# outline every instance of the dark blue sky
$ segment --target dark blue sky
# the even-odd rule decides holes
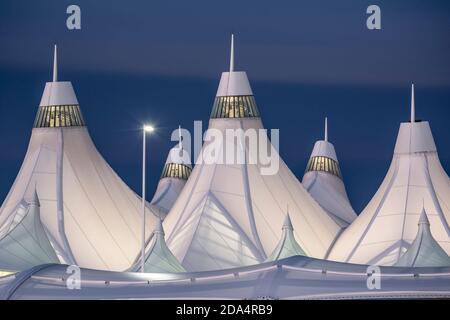
[[[266,127],[280,128],[281,154],[292,170],[301,178],[314,141],[322,137],[323,117],[329,116],[330,140],[335,144],[350,197],[357,211],[361,210],[381,183],[390,162],[399,123],[408,119],[410,81],[416,82],[417,117],[430,121],[443,165],[447,172],[450,165],[449,128],[450,104],[450,1],[397,0],[393,1],[334,0],[282,1],[217,1],[203,0],[181,1],[121,1],[3,0],[0,4],[0,158],[0,202],[5,197],[19,169],[25,153],[35,114],[45,82],[51,79],[52,45],[58,43],[60,50],[60,80],[72,80],[94,141],[109,163],[132,188],[140,193],[140,126],[142,121],[153,121],[158,127],[158,135],[149,140],[150,165],[148,193],[152,194],[170,146],[170,132],[180,124],[191,129],[195,120],[208,120],[220,73],[228,68],[229,38],[231,32],[236,32],[236,68],[247,71]],[[69,4],[79,4],[82,12],[82,31],[70,31],[65,27],[66,9]],[[377,3],[382,9],[382,31],[369,31],[366,27],[366,7]]]

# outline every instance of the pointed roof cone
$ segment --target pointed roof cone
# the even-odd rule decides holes
[[[81,119],[80,107],[77,102],[70,82],[57,81],[53,82],[51,78],[46,86],[41,105],[38,110],[25,157],[20,170],[0,210],[0,236],[8,228],[9,218],[14,218],[25,211],[17,209],[20,206],[29,207],[31,211],[40,213],[42,227],[61,263],[74,264],[87,268],[115,271],[122,271],[130,266],[130,262],[138,256],[141,251],[140,241],[136,241],[136,234],[140,234],[143,226],[141,222],[142,212],[141,197],[129,188],[98,151]],[[149,204],[145,203],[147,220],[145,224],[147,241],[157,221],[157,214]],[[42,208],[28,205],[36,186],[39,186],[38,195],[42,201]],[[17,248],[13,241],[8,243],[15,247],[9,250],[13,254],[24,249],[33,252],[33,248]],[[115,202],[118,196],[127,201]],[[49,64],[55,60],[49,57]],[[16,211],[20,211],[18,215],[14,215]],[[91,231],[94,224],[95,232]],[[111,246],[111,240],[116,244]]]
[[[161,218],[164,218],[170,210],[183,189],[192,171],[191,158],[189,152],[187,152],[183,145],[181,130],[179,126],[179,143],[170,150],[159,181],[157,188],[151,201],[152,206],[157,209],[158,213]]]
[[[425,209],[423,209],[418,223],[419,229],[416,237],[409,249],[403,254],[395,265],[395,266],[410,267],[445,267],[450,266],[450,258],[431,234],[430,225]]]
[[[415,99],[414,94],[415,96],[414,88],[414,84],[412,84],[411,87],[411,117],[410,122],[413,123],[415,122]]]
[[[44,227],[40,218],[40,213],[39,202],[36,191],[34,190],[31,201],[24,199],[16,206],[0,229],[0,270],[12,270],[19,271],[26,270],[38,265],[60,262],[48,238]]]
[[[357,216],[351,204],[346,191],[334,145],[328,141],[328,120],[325,116],[324,135],[324,140],[316,141],[303,177],[302,183],[312,196],[325,210],[331,218],[342,227],[347,227]]]
[[[144,271],[148,273],[178,273],[187,272],[170,250],[167,246],[165,240],[165,235],[162,223],[162,220],[159,219],[153,232],[153,237],[152,242],[148,251],[144,267]]]
[[[266,260],[266,262],[279,260],[293,256],[301,255],[306,256],[304,251],[296,241],[294,236],[292,223],[288,212],[287,212],[282,228],[282,233],[280,241],[269,257]]]
[[[277,245],[282,232],[281,227],[286,214],[284,208],[287,203],[291,203],[292,222],[304,251],[313,257],[322,258],[341,229],[307,192],[281,158],[266,133],[255,136],[256,140],[250,141],[241,137],[230,139],[231,145],[223,139],[212,139],[203,145],[196,157],[196,164],[187,183],[164,221],[167,237],[167,244],[179,261],[190,271],[207,271],[258,264],[265,260]],[[226,135],[237,130],[264,132],[264,127],[256,107],[255,99],[251,92],[245,72],[234,71],[230,72],[227,65],[227,72],[223,73],[212,110],[208,128]],[[268,164],[246,147],[250,143],[256,143],[270,151],[271,164],[275,164],[274,171],[268,170]],[[222,161],[230,150],[238,151],[230,161]],[[273,225],[278,223],[280,228],[275,239],[272,235]],[[226,50],[227,59],[230,51]]]
[[[427,121],[417,121],[412,124],[411,120],[415,121],[414,87],[412,85],[411,104],[411,119],[400,124],[393,156],[388,170],[383,181],[369,203],[347,229],[339,236],[327,257],[330,260],[353,263],[377,265],[392,265],[396,264],[416,233],[417,213],[423,209],[418,199],[428,199],[428,213],[439,219],[432,220],[433,226],[433,237],[446,252],[450,254],[449,238],[450,232],[450,208],[438,199],[450,199],[450,191],[449,178],[440,162],[430,125]],[[386,232],[392,235],[388,240],[385,236]],[[405,171],[410,178],[405,180]],[[400,194],[409,196],[403,197]]]

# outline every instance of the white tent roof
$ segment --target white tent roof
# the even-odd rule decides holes
[[[83,267],[112,270],[124,270],[129,268],[140,250],[141,238],[141,200],[117,175],[98,152],[92,141],[86,128],[78,105],[58,105],[77,102],[71,90],[58,90],[62,87],[66,88],[70,87],[60,82],[47,83],[38,112],[26,155],[19,173],[0,210],[0,226],[5,225],[16,211],[23,198],[36,188],[40,198],[42,223],[49,239],[61,262],[78,265]],[[149,208],[146,229],[146,234],[150,235],[156,222],[156,218]],[[57,79],[56,70],[56,65],[53,79]]]
[[[187,183],[164,222],[168,246],[186,269],[192,271],[220,269],[253,264],[264,261],[275,248],[279,241],[285,213],[284,209],[289,206],[297,240],[308,256],[323,257],[340,230],[339,226],[334,222],[312,198],[278,155],[265,134],[258,137],[260,146],[266,146],[272,153],[273,158],[279,160],[279,167],[275,174],[264,175],[260,173],[268,166],[259,161],[249,162],[250,153],[246,142],[235,138],[233,148],[247,160],[243,163],[226,164],[218,160],[224,156],[224,141],[211,139],[204,144],[200,156],[205,158],[211,149],[219,150],[212,162],[197,163]],[[226,112],[216,112],[217,117],[212,117],[209,124],[210,134],[214,132],[225,136],[227,130],[264,129],[252,96],[229,96],[238,93],[252,93],[243,82],[234,83],[241,91],[227,91],[220,89],[214,106],[218,108],[226,108]],[[245,105],[240,112],[228,113],[237,103]],[[223,76],[221,82],[232,79]],[[235,71],[230,67],[232,76]]]
[[[395,265],[397,266],[418,267],[439,267],[450,266],[450,258],[447,253],[443,250],[433,237],[430,228],[430,223],[427,217],[425,210],[423,210],[418,223],[419,228],[417,234],[417,235],[410,248],[403,254]]]
[[[335,149],[333,145],[328,140],[328,125],[327,118],[325,118],[325,131],[324,140],[320,140],[315,143],[309,162],[302,181],[303,185],[313,197],[338,224],[343,227],[347,227],[357,216],[352,207],[348,198]]]
[[[186,184],[186,180],[181,179],[177,178],[171,178],[167,177],[162,179],[158,183],[157,188],[151,202],[152,207],[156,209],[159,214],[160,218],[164,219],[170,210]]]
[[[148,249],[145,262],[144,268],[145,272],[150,273],[178,273],[186,271],[182,266],[177,259],[171,252],[167,246],[165,240],[164,236],[165,236],[162,224],[162,220],[159,220],[153,232],[153,236]]]
[[[57,263],[59,261],[47,237],[43,226],[40,219],[40,205],[37,194],[34,190],[29,202],[23,201],[18,204],[15,211],[2,225],[0,229],[0,270],[6,270],[19,271],[31,268],[36,265],[48,263]]]
[[[358,263],[390,265],[395,264],[403,253],[409,249],[417,234],[417,222],[424,205],[428,218],[431,223],[431,232],[438,243],[448,254],[450,250],[450,186],[448,176],[442,167],[439,160],[431,130],[428,122],[424,121],[419,122],[412,119],[414,121],[401,124],[395,147],[394,154],[390,167],[384,180],[377,192],[358,218],[345,230],[336,242],[328,258],[334,260]]]
[[[270,256],[265,261],[274,261],[279,260],[293,256],[300,255],[305,255],[305,253],[295,239],[292,223],[290,218],[289,213],[287,213],[282,229],[282,235],[279,243]]]

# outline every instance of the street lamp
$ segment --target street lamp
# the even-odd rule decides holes
[[[150,125],[143,125],[143,153],[142,184],[142,221],[143,219],[142,228],[142,237],[141,260],[141,272],[144,273],[145,259],[145,247],[146,243],[145,232],[146,216],[145,218],[146,206],[146,150],[146,137],[147,133],[151,133],[156,129]]]

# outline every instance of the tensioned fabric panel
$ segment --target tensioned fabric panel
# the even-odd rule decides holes
[[[450,180],[440,162],[437,154],[426,154],[427,163],[429,168],[430,178],[436,192],[437,198],[447,222],[450,226],[450,197],[448,196],[450,193]],[[450,253],[450,249],[446,251]]]
[[[260,262],[254,255],[247,242],[241,235],[227,216],[211,198],[207,198],[203,206],[202,219],[200,219],[196,232],[198,236],[194,237],[190,249],[187,253],[182,262],[187,270],[194,270],[201,271],[231,268],[237,265],[247,265],[256,264]],[[222,255],[212,255],[216,252],[222,252]],[[199,261],[202,261],[201,266],[199,266]]]
[[[232,177],[233,184],[228,183],[205,185],[207,193],[195,192],[189,197],[188,208],[175,226],[175,230],[170,238],[172,251],[188,270],[195,270],[201,266],[202,270],[208,266],[212,268],[236,266],[236,263],[246,263],[247,259],[242,257],[250,255],[251,259],[248,263],[254,263],[258,261],[250,248],[248,253],[240,253],[244,247],[248,247],[247,238],[253,239],[246,212],[245,201],[242,195],[242,173],[235,168],[224,165],[203,165],[201,170],[200,177],[211,176],[212,181],[223,181],[222,177]],[[208,239],[194,245],[199,248],[193,249],[193,243],[198,235],[207,237],[215,235],[216,239],[210,243]],[[228,219],[235,219],[235,223],[242,229],[239,233]],[[228,256],[226,260],[213,258],[219,251],[221,256]],[[184,188],[190,187],[189,184],[195,184],[196,177],[192,177]],[[230,238],[238,239],[239,246],[235,248]],[[192,251],[200,250],[196,258],[192,258]],[[203,190],[203,186],[198,186],[199,191]],[[223,212],[221,208],[226,208],[227,212]],[[171,219],[170,213],[167,219]],[[208,234],[202,235],[202,231]],[[224,226],[229,224],[229,228]]]
[[[117,271],[127,270],[140,252],[141,206],[140,198],[123,183],[97,151],[90,138],[86,127],[72,127],[68,128],[34,128],[26,158],[14,184],[1,210],[0,216],[1,224],[30,189],[36,187],[41,203],[41,219],[50,239],[61,255],[68,254],[65,238],[61,236],[57,210],[57,151],[61,146],[61,137],[64,137],[63,181],[64,227],[69,246],[78,265],[89,268],[106,269]],[[146,234],[150,237],[156,218],[149,208],[147,214]]]
[[[296,241],[294,236],[293,231],[289,226],[283,225],[283,230],[281,239],[276,247],[267,259],[266,261],[274,261],[279,260],[293,256],[300,255],[304,256],[306,254]]]
[[[280,238],[284,217],[288,209],[292,213],[291,218],[298,243],[303,248],[307,255],[322,258],[329,247],[334,238],[336,225],[320,207],[315,201],[310,201],[310,195],[303,189],[298,180],[294,179],[293,175],[286,166],[283,160],[280,159],[280,167],[277,175],[261,175],[257,166],[249,166],[249,178],[252,182],[251,195],[257,212],[261,217],[261,219],[256,219],[256,225],[257,229],[262,236],[261,240],[266,250],[266,254],[269,255],[278,243]],[[311,216],[311,212],[316,212],[316,216]],[[272,212],[278,212],[277,217]]]
[[[446,252],[442,249],[432,236],[425,210],[423,211],[419,220],[419,228],[416,236],[411,246],[405,254],[403,254],[395,265],[397,266],[418,267],[437,267],[450,266],[450,258]]]
[[[356,263],[375,263],[383,265],[390,265],[395,264],[403,253],[409,248],[417,233],[417,223],[424,205],[431,224],[431,231],[435,239],[444,250],[450,253],[450,241],[448,223],[445,218],[446,206],[437,198],[445,198],[445,189],[442,193],[442,184],[433,185],[433,180],[427,176],[439,176],[448,177],[439,165],[430,166],[426,159],[438,156],[434,153],[417,153],[409,154],[394,155],[388,174],[373,199],[353,224],[348,227],[337,241],[328,258],[335,260]]]
[[[2,226],[0,233],[0,270],[9,270],[20,271],[31,268],[36,265],[50,263],[58,263],[59,261],[46,235],[43,227],[39,218],[39,207],[34,204],[29,204],[23,201],[18,207],[15,214],[10,217],[10,221]]]
[[[54,136],[55,132],[51,132],[45,129],[43,129],[38,132],[33,132],[29,146],[20,170],[14,183],[0,209],[0,225],[3,225],[4,221],[8,218],[10,214],[13,214],[15,209],[26,196],[27,189],[36,186],[35,177],[36,174],[43,176],[57,172],[56,171],[56,161],[54,160],[55,142]],[[49,196],[45,195],[39,192],[41,202]]]
[[[186,272],[186,271],[174,255],[170,251],[166,244],[164,232],[160,221],[158,225],[152,234],[152,238],[146,249],[146,257],[144,267],[145,272],[158,273],[175,273]],[[134,271],[139,271],[141,267],[141,261],[137,259],[137,264],[133,268]]]
[[[175,178],[168,178],[166,179],[161,179],[158,183],[157,189],[151,201],[151,204],[156,207],[165,215],[169,212],[185,185],[186,181],[181,179]]]
[[[178,261],[164,244],[160,240],[152,245],[151,249],[151,253],[146,259],[144,267],[145,272],[158,273],[175,273],[186,272],[185,270]]]
[[[336,221],[343,226],[348,226],[357,216],[350,203],[347,195],[343,181],[336,176],[320,171],[309,171],[303,178],[303,184],[309,192],[318,202],[331,216]]]
[[[269,175],[261,175],[262,164],[196,164],[190,177],[171,211],[164,221],[168,246],[188,271],[204,270],[204,264],[217,268],[219,261],[230,266],[242,266],[245,261],[250,262],[244,253],[237,261],[233,251],[223,248],[234,247],[237,233],[246,245],[250,251],[257,250],[260,257],[253,257],[259,261],[271,253],[280,240],[287,207],[289,204],[293,225],[300,244],[307,253],[322,259],[340,228],[311,197],[281,159],[274,156],[279,162],[279,169]],[[263,129],[260,118],[247,118],[245,119],[210,119],[210,127],[223,131],[230,129]],[[214,231],[208,228],[198,227],[210,225],[206,221],[213,220],[217,222],[221,220],[210,216],[210,211],[215,212],[213,204],[219,209],[220,214],[227,218],[232,218],[237,225],[229,229],[222,220],[221,228]],[[207,142],[203,147],[202,152],[208,148],[212,142]],[[205,249],[209,237],[215,238]],[[235,141],[235,148],[239,149],[240,144]],[[270,142],[265,138],[269,148]],[[227,244],[228,239],[232,244]],[[223,149],[219,147],[221,153]]]
[[[64,202],[72,214],[73,223],[83,230],[83,234],[99,256],[93,261],[103,261],[109,270],[125,270],[131,265],[139,251],[140,245],[140,238],[141,216],[138,196],[127,194],[131,192],[110,168],[99,154],[92,142],[85,127],[65,132],[64,165],[65,174],[64,179],[64,186],[67,190]],[[80,236],[70,225],[66,225],[66,231],[69,242],[75,244]],[[78,256],[84,264],[93,264],[83,256],[84,248],[74,246],[74,255]],[[151,214],[147,218],[146,233],[150,237],[156,218]],[[74,177],[68,176],[70,172]],[[83,209],[79,208],[83,204]]]

